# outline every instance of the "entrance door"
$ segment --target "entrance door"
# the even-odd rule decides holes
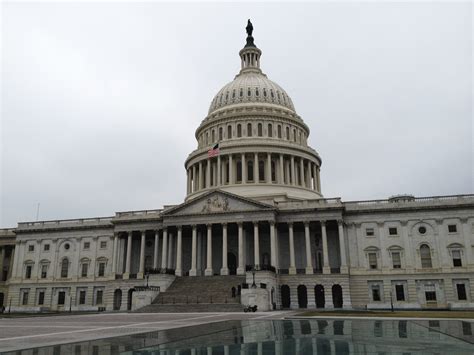
[[[0,307],[1,309],[4,305],[4,293],[0,293]]]
[[[128,310],[130,311],[132,308],[132,302],[133,292],[135,291],[134,289],[130,289],[128,292],[127,309]]]
[[[290,296],[290,289],[288,285],[282,285],[281,288],[281,296],[282,308],[290,308],[291,301]]]
[[[342,287],[339,285],[337,284],[332,286],[332,293],[334,308],[342,308],[343,304],[343,302]]]
[[[122,298],[122,292],[120,289],[116,289],[114,292],[114,304],[113,309],[116,310],[120,310],[121,306]]]
[[[237,267],[237,263],[235,254],[231,252],[228,252],[227,256],[228,264],[227,266],[229,270],[229,274],[232,275],[236,275]]]
[[[307,308],[307,289],[305,285],[299,285],[297,289],[298,297],[298,302],[299,308]]]
[[[325,298],[324,287],[321,285],[316,285],[315,288],[315,295],[316,307],[319,308],[324,308],[325,306]]]

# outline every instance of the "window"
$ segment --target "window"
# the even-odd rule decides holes
[[[64,305],[65,303],[65,293],[64,291],[60,291],[58,294],[58,305]]]
[[[421,267],[424,268],[432,268],[431,251],[428,245],[424,244],[420,246],[420,251]]]
[[[268,124],[268,137],[273,137],[273,129],[272,124]]]
[[[259,91],[257,87],[255,91],[256,91],[256,95],[258,98],[259,94]]]
[[[366,236],[374,236],[374,229],[372,228],[366,228]]]
[[[368,253],[369,264],[369,268],[372,269],[377,269],[377,254],[375,252],[372,252]]]
[[[418,232],[423,235],[424,234],[426,233],[426,227],[422,226],[421,225],[418,229]]]
[[[261,123],[258,123],[258,136],[261,137],[263,136],[263,128]]]
[[[85,290],[81,290],[79,293],[79,303],[80,305],[84,305],[85,304],[86,296],[86,292]]]
[[[219,141],[223,140],[223,131],[222,127],[219,127]],[[235,95],[235,90],[234,92],[234,97]]]
[[[96,304],[102,304],[103,302],[103,290],[97,290],[96,295]]]
[[[393,267],[395,269],[400,269],[401,267],[401,257],[400,252],[393,252],[391,253],[392,257]]]
[[[100,248],[103,249],[107,248],[107,241],[101,241],[100,244]]]
[[[216,130],[212,129],[211,134],[211,142],[215,142],[215,131]]]
[[[50,244],[45,244],[43,248],[44,251],[49,251],[50,249]]]
[[[467,296],[465,284],[461,283],[457,283],[459,284],[456,284],[456,288],[457,292],[458,300],[467,300]]]
[[[372,300],[376,302],[379,301],[381,301],[380,287],[379,285],[376,285],[372,286]]]
[[[265,170],[264,161],[262,160],[260,161],[259,162],[259,181],[265,181]]]
[[[249,123],[247,125],[247,135],[248,137],[252,137],[252,125],[253,124]]]
[[[404,288],[404,286],[402,285],[395,285],[396,300],[399,301],[405,301]]]
[[[229,125],[227,128],[227,139],[231,139],[232,137],[232,127]]]
[[[241,124],[238,124],[237,127],[237,137],[241,137],[242,133],[242,129]]]
[[[24,290],[23,293],[22,301],[22,305],[28,305],[29,292],[28,290]]]
[[[48,264],[47,266],[47,264],[43,264],[41,267],[41,278],[43,279],[47,277]]]
[[[44,291],[40,291],[38,294],[38,305],[43,305],[44,303],[44,299],[45,293]]]
[[[103,277],[105,274],[105,268],[106,264],[105,262],[102,262],[100,263],[99,264],[98,276],[100,277]]]
[[[25,277],[26,279],[30,279],[31,277],[32,269],[32,265],[27,265],[26,268]]]
[[[61,278],[67,278],[68,276],[68,272],[69,262],[67,258],[65,258],[61,263]]]
[[[253,168],[253,161],[249,160],[247,163],[247,181],[253,181],[253,177],[254,173]]]
[[[70,244],[68,243],[67,243],[64,245],[64,249],[67,250],[71,249],[70,248]]]
[[[389,235],[398,235],[398,232],[396,227],[390,227],[389,230]]]
[[[461,254],[460,250],[452,250],[451,255],[452,253],[453,265],[455,267],[462,267],[462,263]]]
[[[281,125],[278,125],[277,132],[278,138],[282,138],[282,129]]]
[[[457,231],[457,226],[455,225],[448,225],[448,232],[451,233],[456,233]]]
[[[425,285],[425,297],[427,302],[436,302],[437,298],[436,297],[436,293],[435,286],[433,285]]]
[[[81,268],[81,277],[87,277],[88,273],[88,264],[89,263],[86,262],[82,263]]]
[[[28,245],[28,252],[33,252],[34,250],[34,245]]]

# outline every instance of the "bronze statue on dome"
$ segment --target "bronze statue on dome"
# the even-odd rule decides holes
[[[248,21],[246,28],[247,35],[248,35],[246,40],[247,42],[245,46],[246,47],[256,47],[254,43],[254,39],[252,35],[253,31],[253,26],[249,18]]]

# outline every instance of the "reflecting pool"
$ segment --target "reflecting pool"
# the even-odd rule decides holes
[[[131,335],[85,342],[32,349],[8,353],[17,355],[36,354],[101,354],[174,355],[261,354],[377,354],[395,354],[399,355],[420,354],[474,354],[474,323],[467,321],[429,320],[379,320],[300,319],[296,320],[261,320],[227,321],[197,326]]]

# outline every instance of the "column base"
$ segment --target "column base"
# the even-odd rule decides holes
[[[341,266],[340,269],[340,273],[343,274],[347,274],[349,270],[348,267],[349,266]]]
[[[137,279],[143,279],[144,277],[144,276],[143,272],[139,272],[138,274],[137,272]]]
[[[180,269],[176,269],[175,272],[175,276],[182,276],[182,270]]]
[[[213,269],[205,269],[205,276],[213,276]]]
[[[325,267],[327,266],[323,266],[323,274],[331,274],[331,268],[329,266]]]
[[[292,275],[296,275],[296,268],[294,267],[290,267],[289,270],[289,274]]]
[[[197,276],[197,270],[195,270],[191,269],[189,272],[189,276]]]
[[[123,275],[123,279],[129,279],[129,277],[130,273],[124,273]]]
[[[237,268],[237,272],[236,270],[237,275],[245,275],[246,273],[245,274],[245,269],[243,268]]]
[[[224,276],[230,275],[229,274],[229,269],[227,268],[223,268],[220,270],[220,274]]]
[[[308,274],[312,274],[314,273],[313,268],[314,267],[306,267],[305,269],[305,273]]]

